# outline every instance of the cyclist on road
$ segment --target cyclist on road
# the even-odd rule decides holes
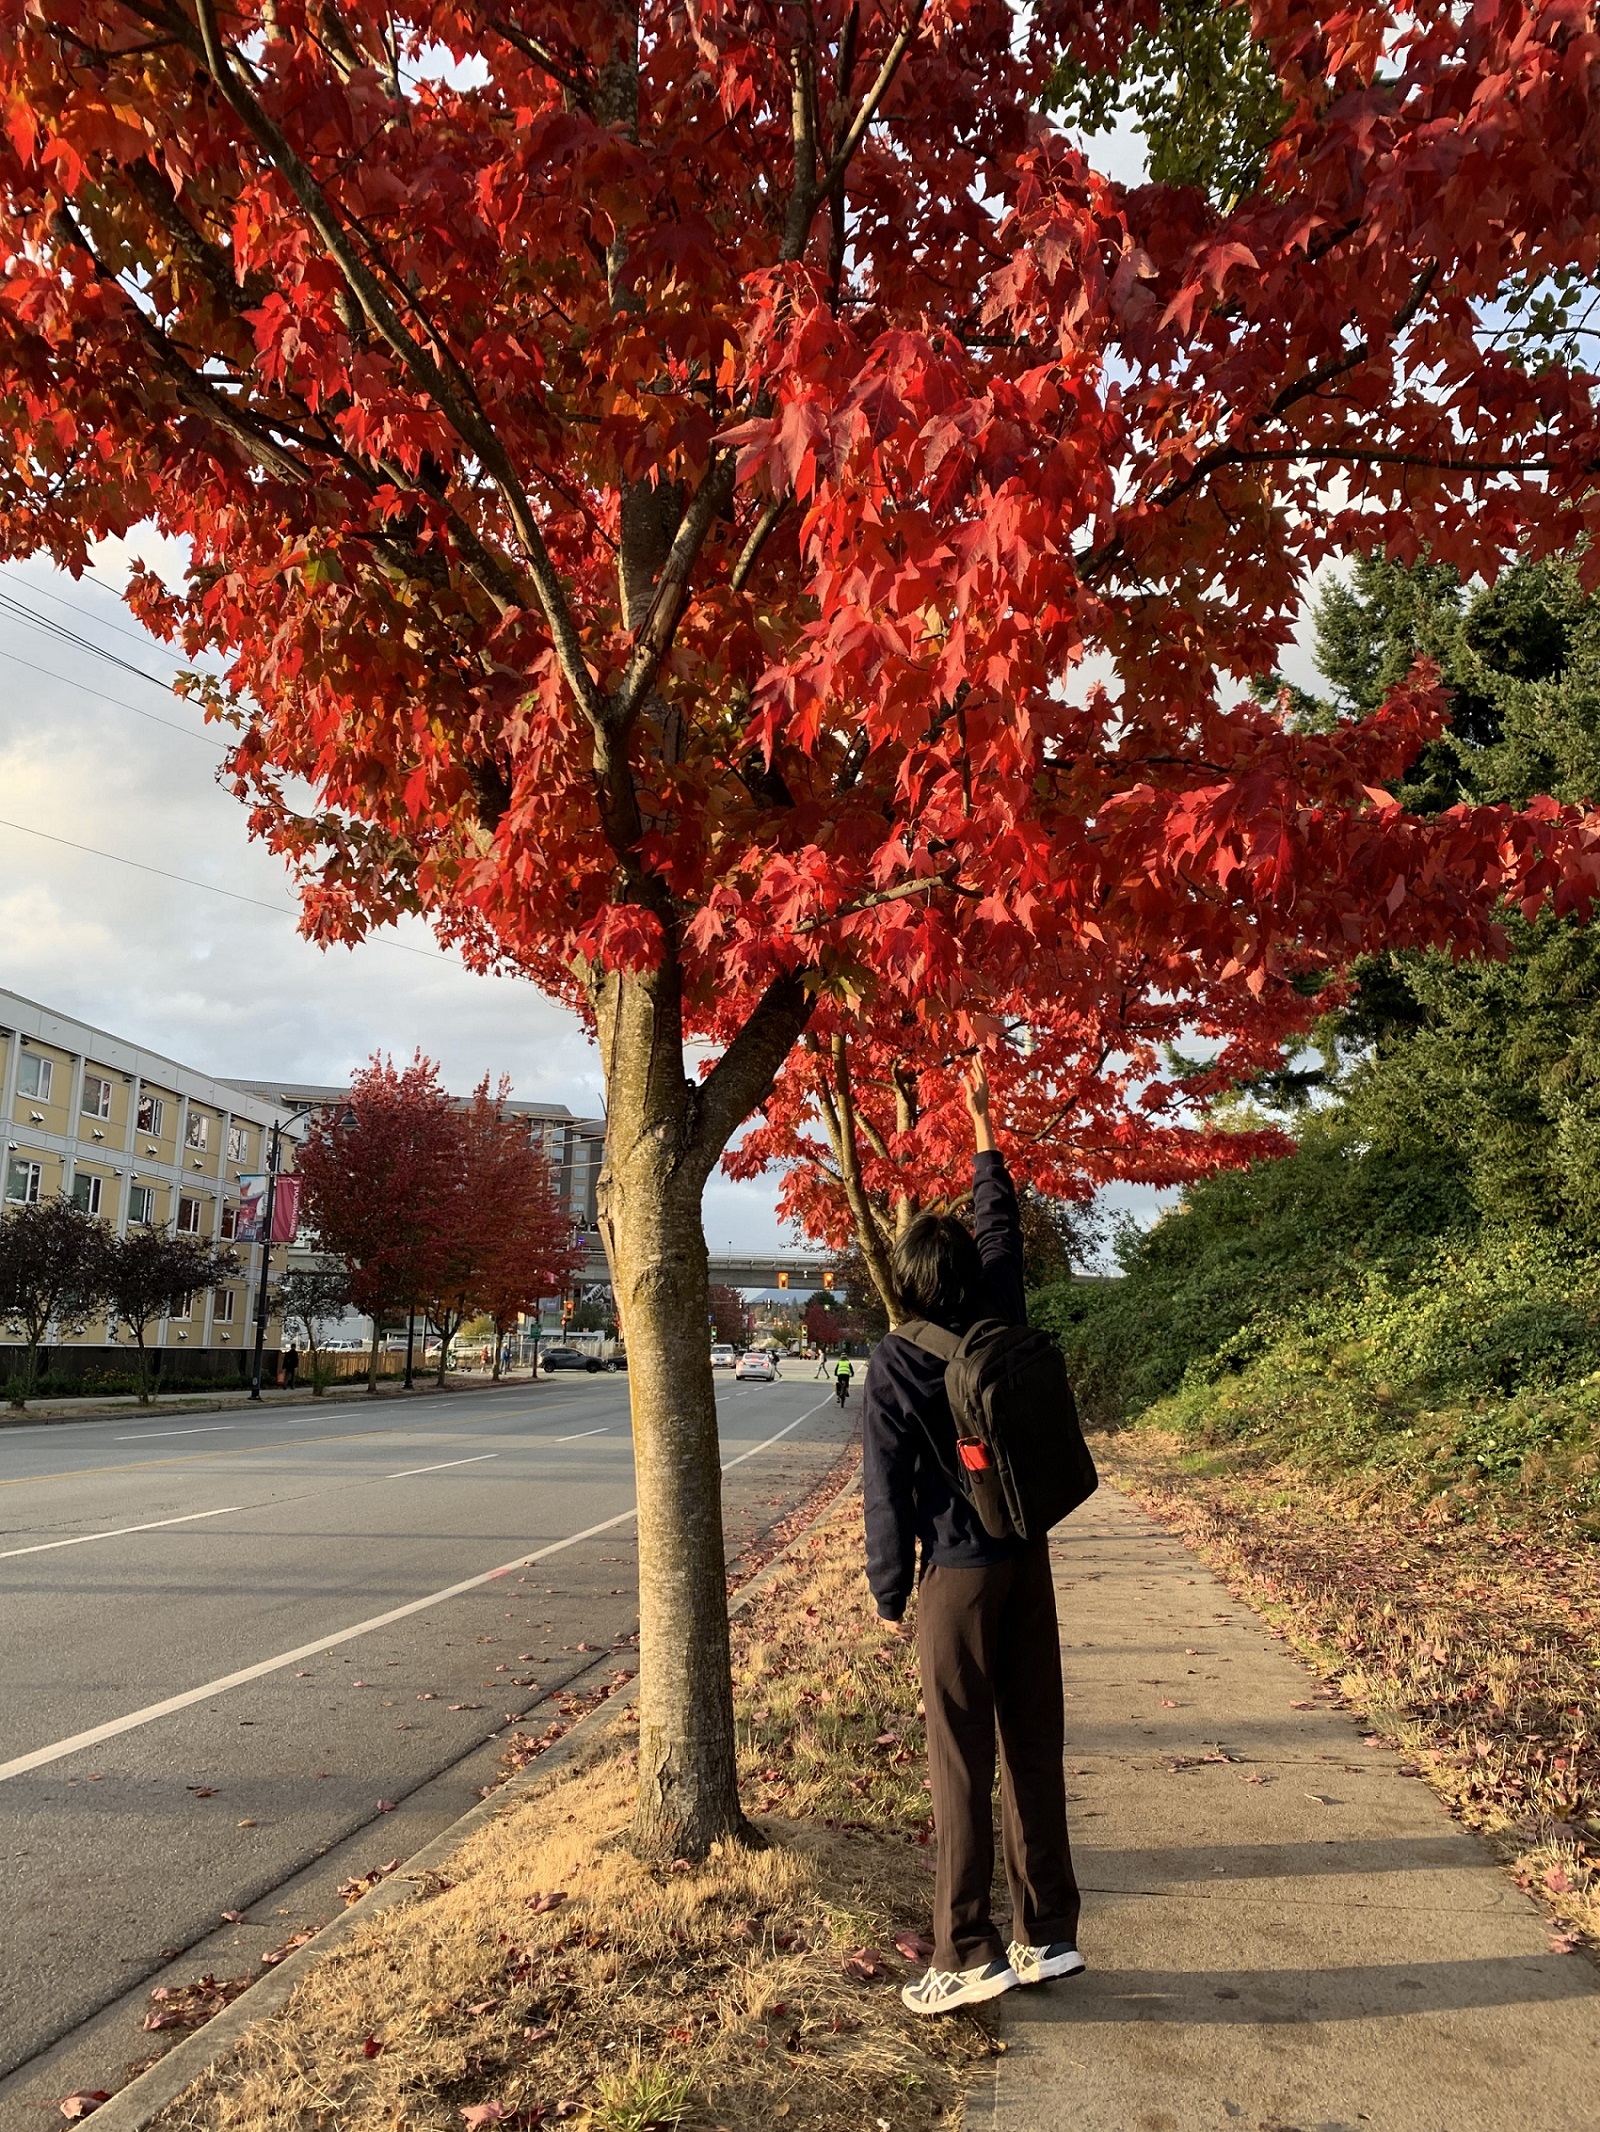
[[[842,1408],[846,1403],[854,1373],[852,1365],[848,1357],[841,1355],[835,1366],[834,1379],[837,1403]]]

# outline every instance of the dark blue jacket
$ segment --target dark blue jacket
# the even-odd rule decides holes
[[[946,1476],[958,1468],[955,1425],[945,1392],[943,1361],[893,1332],[880,1341],[868,1368],[864,1389],[864,1497],[868,1581],[881,1618],[900,1620],[917,1579],[916,1549],[920,1542],[923,1566],[983,1567],[1011,1559],[1022,1543],[1013,1539],[995,1540],[985,1532],[977,1513]],[[992,1151],[974,1157],[974,1236],[988,1276],[992,1315],[1025,1324],[1022,1241],[1015,1191],[1001,1156]]]

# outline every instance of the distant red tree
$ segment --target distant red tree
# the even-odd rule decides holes
[[[742,1346],[748,1338],[749,1315],[743,1298],[739,1291],[725,1285],[712,1285],[708,1292],[708,1305],[712,1323],[714,1341],[719,1344]]]
[[[419,1052],[403,1071],[381,1053],[355,1075],[347,1102],[314,1120],[299,1158],[305,1222],[315,1229],[320,1249],[349,1267],[354,1305],[374,1321],[368,1388],[375,1393],[382,1324],[386,1315],[416,1307],[439,1291],[458,1206],[461,1140],[459,1115],[439,1083],[437,1066]]]
[[[429,1310],[442,1335],[438,1382],[443,1383],[451,1334],[469,1312],[487,1313],[496,1327],[494,1375],[499,1379],[501,1343],[520,1313],[567,1286],[583,1265],[585,1250],[576,1238],[550,1162],[530,1142],[525,1123],[506,1111],[509,1082],[503,1079],[491,1097],[487,1074],[475,1090],[471,1105],[459,1118],[461,1169],[443,1289]]]

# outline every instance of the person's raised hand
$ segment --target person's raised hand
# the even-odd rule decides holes
[[[973,1121],[976,1148],[980,1153],[994,1150],[996,1145],[992,1128],[989,1109],[990,1095],[986,1072],[981,1057],[975,1057],[968,1068],[965,1083],[966,1102]]]

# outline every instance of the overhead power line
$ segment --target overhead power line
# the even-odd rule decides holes
[[[171,689],[171,678],[153,674],[69,626],[31,608],[11,594],[0,588],[0,616],[20,621],[26,626],[51,636],[132,676],[164,689]]]
[[[270,902],[190,877],[182,876],[160,868],[0,817],[0,828],[8,829],[88,855],[150,874],[167,881],[220,896],[286,917],[295,915],[287,904]],[[379,934],[367,936],[373,944],[392,948],[457,968],[465,968],[442,953],[420,949]]]
[[[78,690],[99,701],[122,708],[204,745],[215,754],[215,744],[209,735],[196,732],[123,699],[115,698],[90,684],[42,667],[13,653],[0,649],[0,659]]]
[[[133,628],[98,615],[91,615],[90,610],[62,595],[21,576],[14,576],[8,581],[22,587],[31,596],[45,599],[91,621],[93,626],[110,631],[148,650],[157,642],[148,631]],[[91,579],[77,580],[79,584],[90,586],[119,605],[123,612],[127,611],[119,595]]]

